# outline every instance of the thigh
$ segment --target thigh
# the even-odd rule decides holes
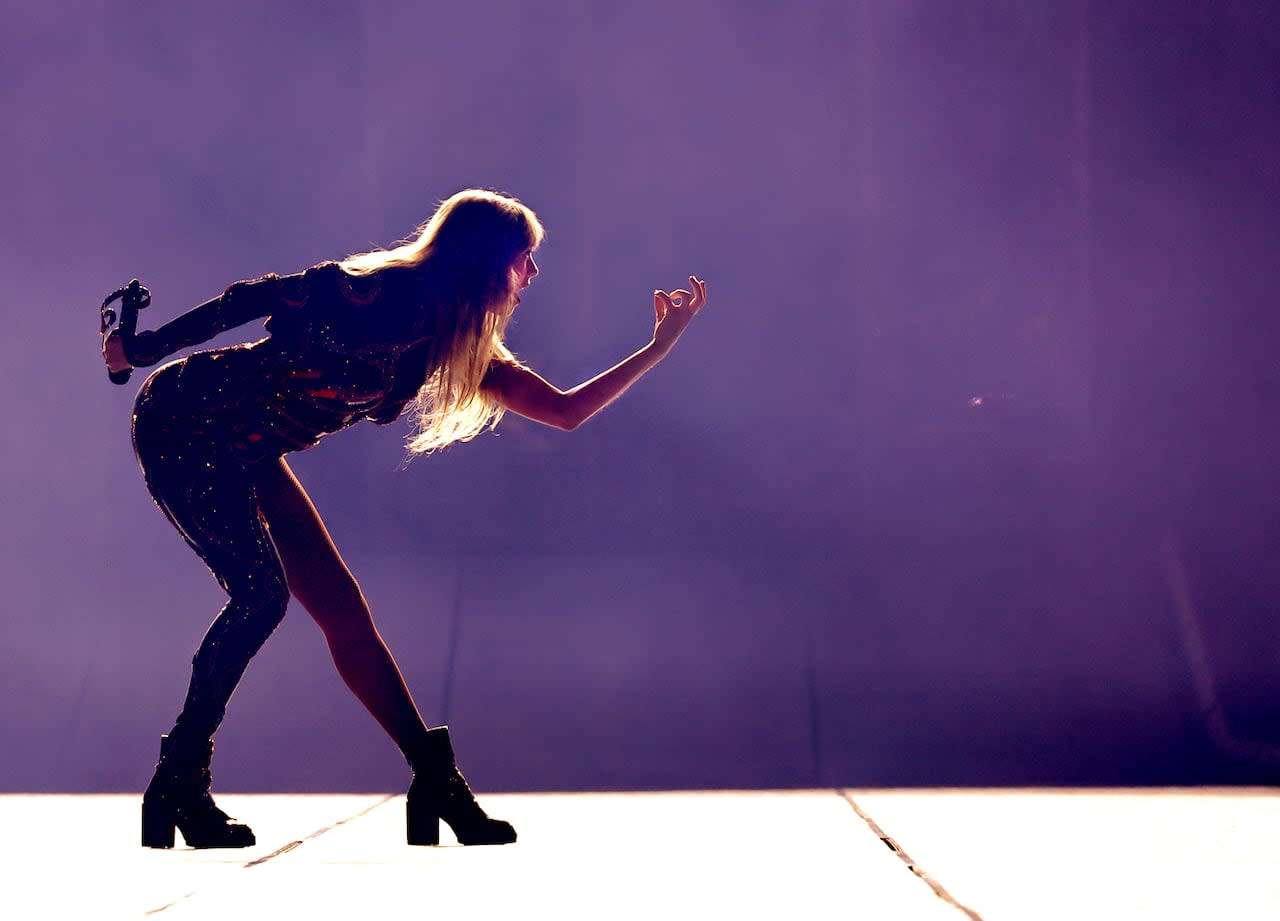
[[[157,505],[197,554],[201,557],[225,591],[235,599],[247,600],[258,595],[278,595],[285,590],[282,565],[261,519],[250,468],[230,458],[212,456],[202,460],[190,452],[149,459],[140,454],[148,488]]]
[[[368,621],[368,610],[357,582],[342,558],[313,502],[284,459],[280,459],[255,471],[255,488],[261,513],[283,565],[290,592],[324,628]]]

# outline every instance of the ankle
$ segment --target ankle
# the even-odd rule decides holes
[[[455,768],[455,759],[447,725],[431,729],[426,729],[406,747],[401,750],[415,776],[429,776],[447,774]]]

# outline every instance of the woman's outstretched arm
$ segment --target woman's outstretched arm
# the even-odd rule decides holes
[[[506,409],[538,422],[567,431],[573,430],[619,397],[665,357],[688,325],[705,304],[707,288],[704,281],[690,276],[692,291],[681,289],[672,292],[654,291],[656,321],[653,339],[645,346],[615,366],[567,391],[560,390],[529,369],[508,363],[495,362],[485,379],[485,390]]]

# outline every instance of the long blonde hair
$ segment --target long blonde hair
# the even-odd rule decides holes
[[[466,441],[497,424],[504,410],[480,388],[492,360],[515,361],[502,340],[514,297],[511,270],[521,253],[539,247],[545,232],[533,211],[513,197],[482,189],[465,189],[445,200],[413,237],[392,248],[351,255],[340,266],[352,275],[370,275],[396,266],[415,270],[429,303],[425,304],[427,333],[436,339],[435,361],[411,405],[416,415],[415,431],[406,444],[412,453],[431,453],[457,441]]]

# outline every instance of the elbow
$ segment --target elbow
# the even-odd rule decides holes
[[[550,422],[553,427],[566,432],[572,432],[582,425],[588,417],[571,394],[563,394],[561,398],[556,401],[555,411]]]
[[[558,429],[565,432],[570,432],[574,431],[582,425],[586,420],[570,412],[566,412],[561,414],[552,425]]]

